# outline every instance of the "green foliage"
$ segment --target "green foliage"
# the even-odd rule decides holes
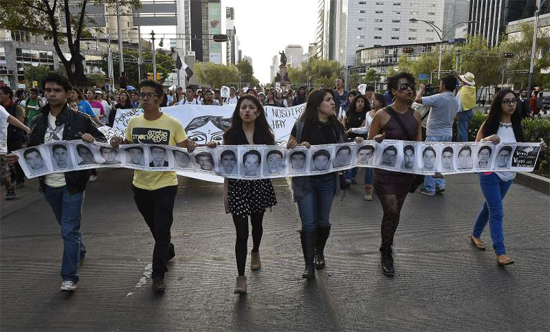
[[[429,74],[434,71],[434,77],[437,77],[437,72],[439,60],[439,55],[438,50],[436,47],[433,52],[420,55],[416,58],[411,58],[404,54],[398,57],[398,72],[406,72],[410,73],[417,78],[419,74]],[[442,53],[442,61],[441,70],[453,70],[453,60],[454,58],[451,52],[447,51]]]
[[[529,69],[534,29],[532,24],[524,23],[521,27],[521,32],[522,38],[515,40],[505,40],[501,45],[502,51],[514,53],[514,57],[507,60],[507,71]],[[550,67],[550,33],[540,28],[537,40],[537,52],[541,57],[535,57],[534,76],[533,78],[534,86],[542,86],[546,88],[550,88],[550,74],[541,74],[541,69]],[[528,83],[528,74],[508,74],[505,78],[518,88],[526,88]]]
[[[134,61],[124,61],[124,67],[126,75],[130,80],[130,85],[137,87],[140,81],[147,76],[147,73],[153,73],[153,67],[152,63],[142,63],[142,78],[138,77],[138,64]],[[162,73],[162,78],[161,82],[164,82],[168,75],[175,70],[175,61],[171,53],[161,50],[157,50],[156,58],[157,66],[157,73]],[[113,60],[114,82],[117,84],[119,69],[119,63],[118,58]],[[108,72],[108,54],[104,54],[102,57],[101,66],[102,70],[106,73]],[[138,52],[125,50],[124,57],[132,59],[138,59]],[[143,52],[142,55],[143,61],[152,61],[152,53]]]
[[[499,47],[488,48],[487,40],[480,36],[476,36],[474,37],[470,37],[467,44],[455,50],[463,53],[461,71],[463,73],[469,72],[474,73],[477,87],[495,85],[501,82],[502,66],[504,62],[502,56],[503,50]]]
[[[344,67],[337,61],[331,60],[313,59],[313,58],[301,64],[298,68],[289,68],[289,78],[292,84],[299,85],[305,83],[317,88],[324,86],[325,87],[334,87],[334,82],[338,76],[344,76]]]
[[[358,89],[357,88],[359,84],[360,85],[362,81],[360,75],[356,73],[355,73],[348,76],[348,85],[350,90]]]
[[[50,72],[50,68],[47,66],[40,65],[38,66],[31,66],[25,67],[24,75],[25,79],[28,83],[28,86],[32,86],[33,81],[37,81],[39,87],[42,86],[42,79]]]
[[[241,79],[240,80],[240,82],[247,84],[252,87],[258,86],[260,85],[259,81],[255,76],[254,78],[254,73],[252,65],[246,60],[241,60],[236,66],[237,68]],[[239,80],[236,80],[235,82],[239,81]]]
[[[239,82],[239,71],[236,66],[230,66],[208,62],[204,63],[197,63],[195,66],[197,76],[200,83],[208,85],[214,88],[219,88],[224,85],[233,84],[236,82]]]
[[[362,83],[373,85],[377,82],[380,82],[381,78],[381,76],[377,71],[373,69],[369,69],[365,74],[364,79],[363,77]]]
[[[100,87],[104,85],[106,81],[106,77],[103,73],[97,72],[99,73],[95,73],[89,74],[87,76],[88,80],[88,84],[91,86],[95,86]]]

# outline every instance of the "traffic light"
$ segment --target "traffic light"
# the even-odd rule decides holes
[[[147,73],[147,78],[150,80],[154,80],[154,78],[153,73]]]
[[[402,49],[403,53],[408,53],[406,54],[412,53],[414,52],[414,48],[410,47],[405,47]]]
[[[161,81],[163,76],[163,74],[161,73],[157,73],[156,81],[157,79],[157,81]]]
[[[507,58],[511,58],[515,55],[513,54],[515,53],[508,52],[504,53],[504,57]]]

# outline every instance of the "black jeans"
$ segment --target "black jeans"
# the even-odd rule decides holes
[[[11,178],[12,182],[23,183],[24,183],[25,179],[25,175],[19,163],[16,163],[15,166],[10,167],[11,171]],[[20,149],[23,147],[24,139],[23,137],[13,140],[8,140],[7,144],[9,153],[10,152],[15,151]]]
[[[248,216],[244,215],[236,215],[232,214],[236,230],[237,239],[236,237],[235,251],[239,276],[245,276],[244,272],[246,263],[247,251],[247,243],[249,235],[248,220]],[[263,232],[263,226],[262,226],[264,211],[259,213],[252,213],[250,217],[252,227],[253,247],[252,252],[258,252]]]
[[[153,267],[152,278],[159,276],[164,278],[164,273],[169,270],[166,267],[170,248],[171,236],[171,228],[173,221],[173,212],[175,200],[177,192],[177,186],[170,186],[154,190],[145,190],[132,186],[134,194],[134,199],[138,209],[144,218],[155,240],[155,244],[153,254]]]

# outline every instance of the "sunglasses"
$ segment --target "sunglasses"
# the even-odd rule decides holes
[[[402,83],[398,85],[398,89],[401,90],[406,90],[410,88],[412,91],[414,88],[414,86],[412,84],[408,83]]]

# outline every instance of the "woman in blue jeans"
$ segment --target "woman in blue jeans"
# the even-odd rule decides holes
[[[478,173],[480,185],[485,201],[474,226],[470,241],[477,249],[485,250],[485,245],[480,237],[488,221],[493,245],[497,258],[497,264],[502,266],[515,263],[513,259],[506,255],[503,231],[503,199],[511,186],[517,172],[505,171],[491,172]],[[476,137],[476,142],[492,142],[493,144],[523,142],[524,138],[521,125],[521,116],[517,107],[517,96],[511,89],[503,89],[497,93],[492,103],[487,120],[481,126]],[[546,145],[541,142],[541,148],[546,150]]]
[[[324,248],[330,233],[331,226],[329,218],[332,202],[339,188],[337,172],[327,174],[292,178],[292,185],[294,200],[297,204],[302,222],[301,241],[305,263],[305,270],[302,277],[309,279],[315,278],[315,268],[321,269],[325,267]],[[308,98],[305,111],[293,127],[287,146],[288,150],[300,145],[308,148],[312,145],[339,143],[345,142],[344,128],[335,115],[335,105],[333,91],[328,89],[321,89],[312,92]]]

